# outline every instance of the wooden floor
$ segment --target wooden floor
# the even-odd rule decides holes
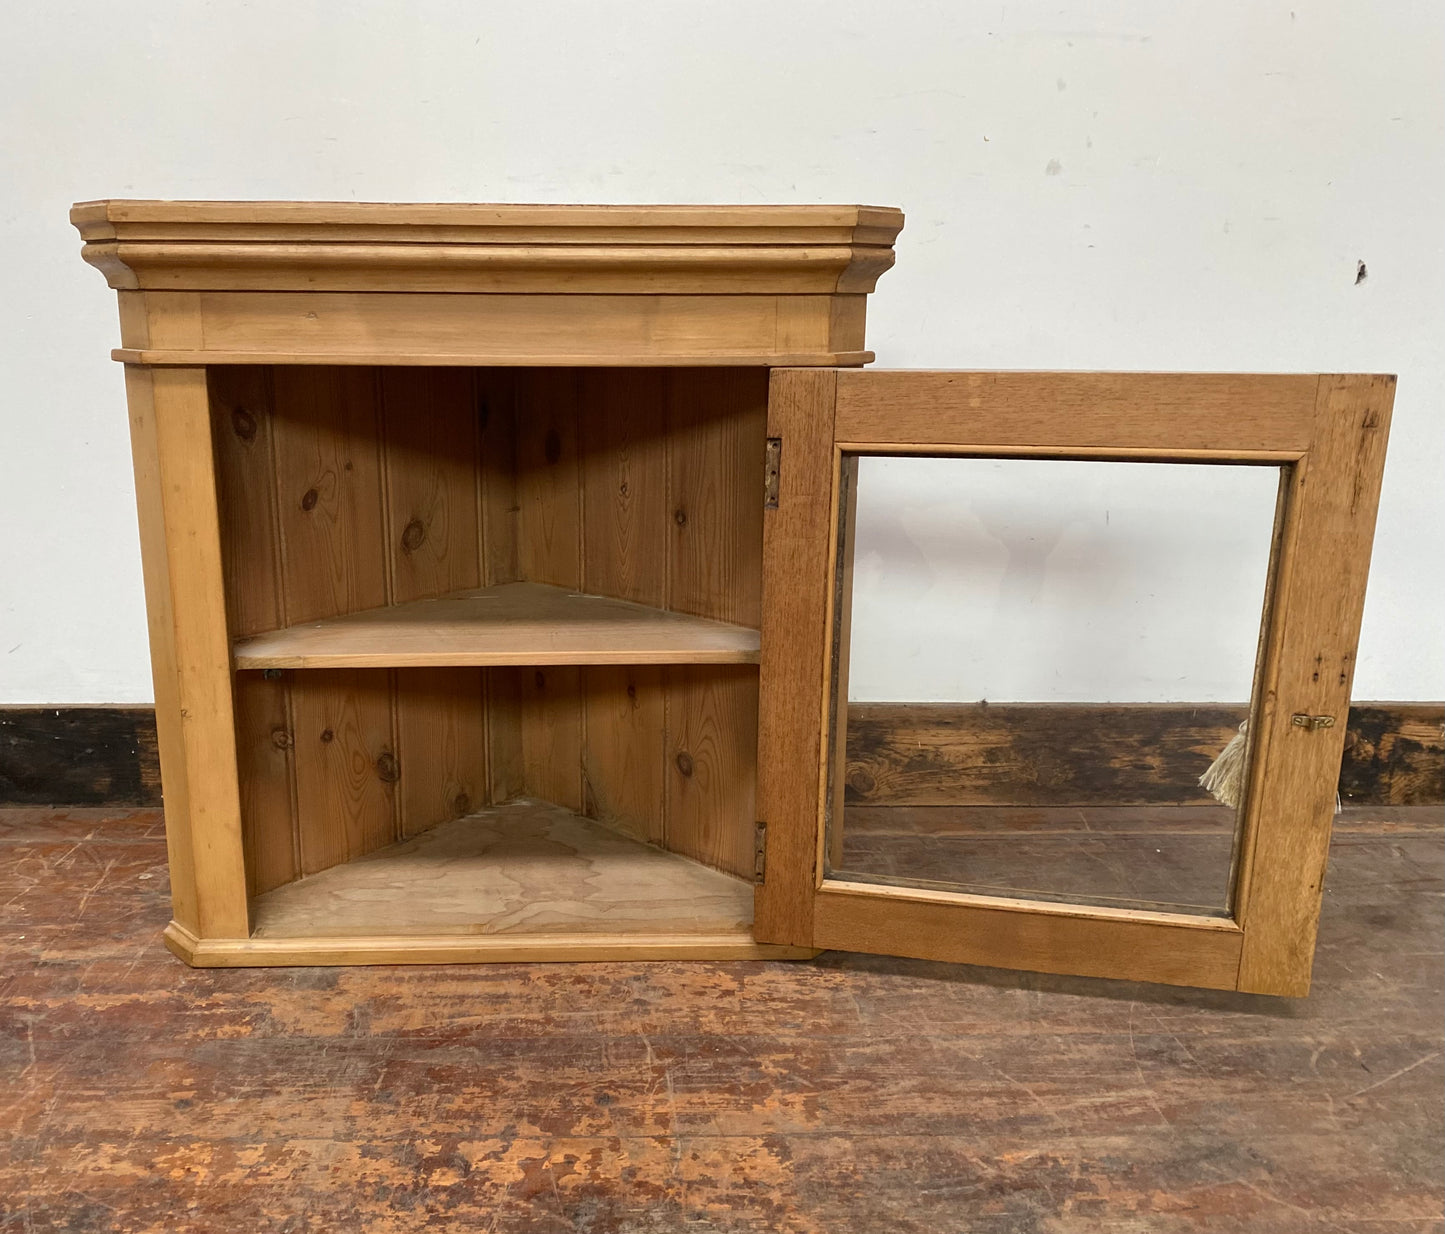
[[[0,810],[0,1231],[514,1231],[657,1234],[688,1230],[939,1234],[1421,1232],[1442,1229],[1442,828],[1437,808],[1348,813],[1340,820],[1327,885],[1314,995],[1298,1002],[828,954],[816,961],[209,971],[186,970],[159,943],[169,910],[158,812]]]
[[[999,896],[1227,916],[1236,811],[1220,805],[1163,805],[1115,807],[879,806],[850,804],[845,808],[842,862],[837,871],[839,877]]]

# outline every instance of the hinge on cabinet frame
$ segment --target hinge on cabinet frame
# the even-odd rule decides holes
[[[781,438],[773,437],[766,440],[764,467],[764,509],[778,508],[779,499],[779,479],[781,456]]]
[[[1296,713],[1291,716],[1291,724],[1296,727],[1304,728],[1308,730],[1315,730],[1333,727],[1337,721],[1333,715],[1313,715],[1305,713]]]
[[[759,821],[755,823],[754,865],[754,882],[760,885],[765,882],[766,864],[766,839],[767,823]]]

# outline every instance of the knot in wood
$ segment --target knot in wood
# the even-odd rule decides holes
[[[279,750],[285,750],[290,749],[293,743],[291,735],[285,728],[277,728],[272,730],[271,739],[274,747]]]
[[[413,518],[406,524],[401,537],[401,544],[404,551],[408,553],[414,552],[422,546],[426,539],[427,531],[426,526],[420,518]]]
[[[231,419],[234,433],[241,440],[247,443],[255,439],[257,431],[257,423],[255,417],[243,407],[237,407],[232,410]]]
[[[319,492],[315,487],[311,487],[303,494],[300,504],[303,511],[309,512],[314,509],[318,502],[319,498]]]
[[[676,755],[675,763],[680,774],[687,778],[693,776],[694,766],[693,759],[689,753],[685,751],[681,751]]]
[[[375,764],[376,775],[385,783],[395,783],[399,778],[399,764],[395,755],[389,752],[384,752],[377,757]]]

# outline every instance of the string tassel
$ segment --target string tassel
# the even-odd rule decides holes
[[[1235,809],[1239,808],[1243,794],[1247,741],[1248,719],[1240,723],[1238,730],[1209,767],[1199,779],[1198,783],[1209,792],[1222,804]]]

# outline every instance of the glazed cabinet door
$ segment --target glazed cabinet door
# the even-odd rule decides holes
[[[758,941],[1284,995],[1307,993],[1393,392],[1389,376],[903,371],[777,369],[771,377],[764,552],[756,932]]]

